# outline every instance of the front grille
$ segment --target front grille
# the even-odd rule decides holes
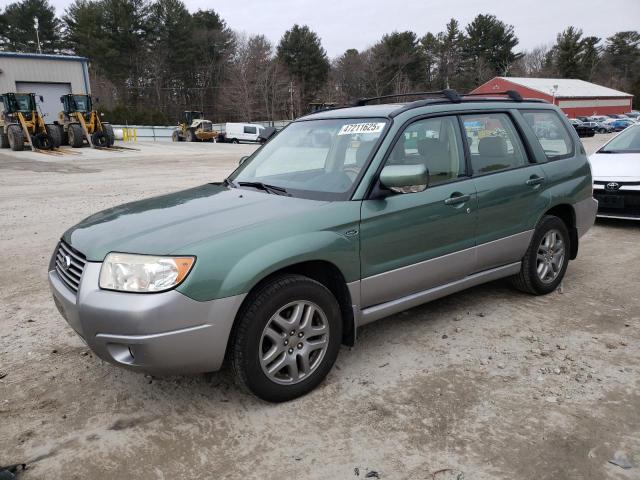
[[[640,181],[607,181],[595,180],[593,183],[596,185],[600,185],[606,187],[607,184],[612,183],[617,183],[618,187],[627,186],[635,186],[640,185]]]
[[[64,242],[61,241],[56,252],[55,268],[57,273],[60,278],[72,291],[77,292],[79,287],[80,281],[86,262],[85,257],[79,252],[75,250]]]
[[[595,190],[594,195],[599,204],[598,209],[599,213],[629,215],[636,216],[640,215],[640,191],[623,190],[619,190],[612,192]]]

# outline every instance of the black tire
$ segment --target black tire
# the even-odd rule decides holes
[[[571,243],[569,232],[565,223],[558,217],[551,215],[546,215],[541,220],[535,230],[529,246],[522,260],[521,271],[511,279],[514,287],[524,292],[536,295],[544,295],[553,292],[563,280],[568,265],[571,249]],[[552,281],[544,282],[540,279],[537,269],[538,265],[538,250],[544,237],[552,230],[558,231],[564,246],[564,259],[556,277]]]
[[[69,145],[74,148],[79,148],[83,146],[84,142],[84,135],[81,125],[72,123],[68,125],[68,139]]]
[[[172,134],[172,141],[175,142],[179,142],[182,140],[178,131],[174,131]]]
[[[194,142],[197,141],[197,138],[195,134],[192,130],[188,130],[186,136],[186,141],[190,142]]]
[[[107,147],[111,147],[114,145],[115,141],[115,135],[114,130],[112,125],[108,123],[103,123],[102,126],[103,126],[103,130],[108,140],[107,145]]]
[[[43,150],[52,150],[55,146],[53,138],[47,133],[41,132],[32,137],[32,141],[33,145],[36,149]]]
[[[61,125],[59,126],[61,137],[61,145],[65,145],[65,146],[69,145],[68,133],[65,131],[63,126]]]
[[[299,275],[284,275],[275,278],[260,287],[248,297],[239,313],[230,343],[230,355],[232,366],[239,384],[261,399],[271,402],[281,402],[291,400],[309,392],[322,382],[334,364],[339,351],[342,335],[342,321],[340,308],[335,298],[325,286],[309,278]],[[272,315],[285,305],[298,300],[312,302],[324,312],[329,326],[328,343],[324,354],[313,371],[297,383],[286,385],[275,382],[266,375],[261,366],[259,356],[262,334]]]
[[[46,125],[46,130],[49,136],[52,138],[53,142],[54,148],[58,148],[62,143],[62,135],[60,126],[53,124],[49,124],[51,125]]]
[[[97,148],[104,148],[108,147],[108,144],[109,140],[107,136],[104,132],[100,131],[95,131],[91,136],[93,146]]]
[[[0,149],[5,149],[10,147],[8,135],[4,132],[4,128],[0,126]]]
[[[19,125],[9,125],[7,128],[7,132],[9,144],[12,151],[22,151],[24,148],[24,135],[22,129]]]
[[[231,143],[234,144],[239,144],[239,143],[238,139],[235,139],[235,138],[231,140]]]

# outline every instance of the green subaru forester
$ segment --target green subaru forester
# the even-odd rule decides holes
[[[481,283],[509,276],[517,288],[532,294],[548,294],[562,281],[569,260],[577,257],[579,239],[594,222],[597,206],[593,199],[590,167],[577,134],[557,107],[508,92],[485,99],[448,90],[409,103],[367,105],[323,111],[298,119],[268,141],[224,181],[124,205],[95,214],[67,231],[57,246],[48,271],[55,304],[66,320],[100,358],[123,367],[158,374],[216,371],[228,358],[241,384],[266,401],[285,401],[309,392],[323,380],[336,360],[341,343],[354,345],[358,326]]]

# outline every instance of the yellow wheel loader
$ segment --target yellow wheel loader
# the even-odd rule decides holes
[[[175,142],[186,141],[190,142],[203,141],[212,142],[218,137],[219,133],[213,129],[212,122],[203,118],[203,112],[199,111],[185,111],[183,120],[178,124],[177,128],[172,134],[172,140]]]
[[[105,148],[113,146],[115,139],[113,128],[110,124],[100,120],[100,116],[97,111],[93,109],[93,103],[90,95],[82,94],[68,94],[60,97],[63,107],[63,111],[59,113],[57,124],[63,144],[67,144],[75,148],[84,147],[85,138],[91,148]]]
[[[10,148],[14,151],[22,151],[26,143],[33,151],[42,150],[51,150],[60,146],[61,142],[59,131],[55,125],[46,125],[42,116],[37,110],[35,93],[6,93],[0,96],[2,111],[0,115],[0,148]],[[43,101],[41,95],[39,101]]]

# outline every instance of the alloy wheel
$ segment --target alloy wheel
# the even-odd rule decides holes
[[[565,247],[563,239],[559,231],[555,229],[550,229],[543,237],[539,245],[537,253],[536,268],[539,279],[544,283],[551,283],[557,278],[561,271],[565,260]]]
[[[263,371],[271,381],[280,384],[291,385],[301,382],[317,369],[325,355],[329,344],[329,323],[325,313],[319,306],[312,302],[299,300],[289,303],[278,310],[268,321],[262,333],[259,346],[259,359]]]

